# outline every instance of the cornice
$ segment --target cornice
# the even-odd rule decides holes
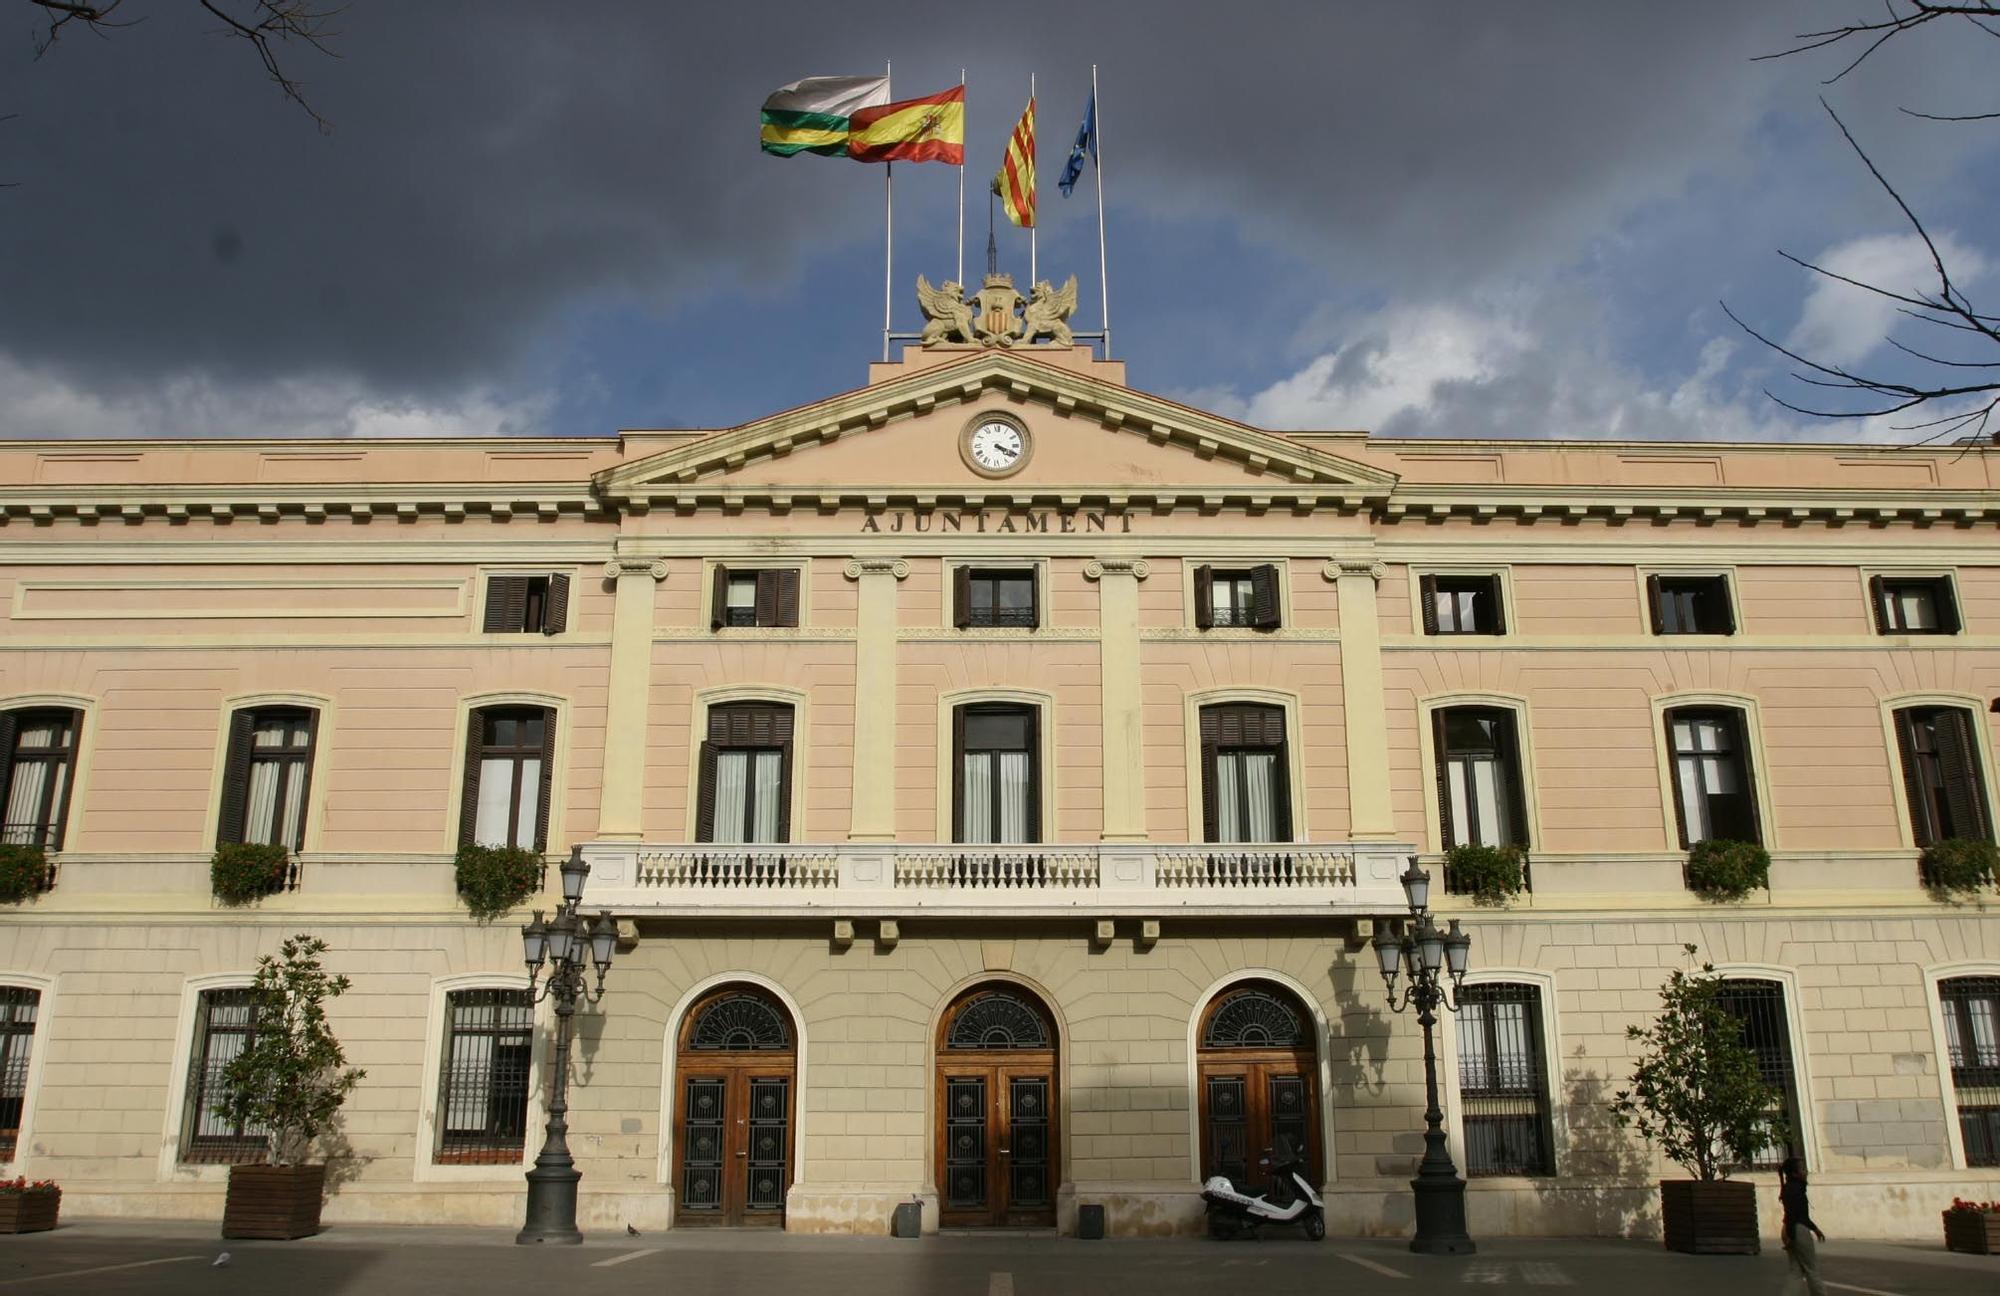
[[[127,484],[0,487],[0,524],[47,524],[63,518],[84,523],[167,523],[346,519],[352,522],[489,519],[555,520],[561,516],[607,518],[615,515],[589,491],[588,483],[357,483],[202,485]]]
[[[1698,524],[1754,525],[1765,521],[1792,524],[1811,521],[1836,528],[1849,523],[1971,526],[2000,521],[2000,492],[1974,489],[1891,490],[1824,486],[1783,492],[1764,488],[1696,487],[1623,487],[1615,485],[1507,485],[1437,486],[1404,484],[1373,509],[1376,520],[1390,523],[1448,519],[1568,522],[1589,519],[1607,522],[1690,520]]]

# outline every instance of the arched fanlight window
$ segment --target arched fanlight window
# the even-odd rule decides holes
[[[793,1048],[790,1024],[786,1016],[767,1000],[749,993],[733,992],[712,999],[701,1009],[690,1032],[687,1047],[693,1051],[783,1051]]]
[[[1202,1048],[1288,1048],[1311,1047],[1311,1036],[1298,1010],[1285,998],[1270,990],[1259,987],[1249,987],[1230,994],[1211,1011],[1202,1039]]]
[[[954,1015],[946,1040],[946,1048],[955,1050],[1044,1049],[1051,1047],[1049,1031],[1041,1014],[1020,996],[1004,990],[992,990],[977,994],[963,1003]]]

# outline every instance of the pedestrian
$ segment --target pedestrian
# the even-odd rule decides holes
[[[1792,1156],[1785,1159],[1780,1167],[1780,1200],[1783,1210],[1782,1241],[1791,1263],[1804,1280],[1809,1296],[1827,1296],[1827,1288],[1819,1274],[1816,1243],[1825,1241],[1825,1235],[1811,1218],[1809,1210],[1806,1169],[1800,1157]]]

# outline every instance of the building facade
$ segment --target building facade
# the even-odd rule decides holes
[[[617,915],[621,947],[602,1002],[582,1015],[570,1098],[585,1227],[742,1225],[879,1233],[898,1202],[922,1200],[928,1226],[1073,1225],[1078,1204],[1104,1204],[1114,1234],[1199,1228],[1201,1177],[1244,1169],[1279,1134],[1306,1146],[1336,1232],[1403,1232],[1422,1125],[1421,1037],[1387,1006],[1367,939],[1404,905],[1396,877],[1414,853],[1440,878],[1449,846],[1523,847],[1528,885],[1500,903],[1439,897],[1474,936],[1465,1005],[1442,1031],[1446,1110],[1475,1233],[1648,1233],[1663,1165],[1607,1117],[1660,982],[1691,944],[1732,978],[1731,1001],[1783,1101],[1784,1141],[1813,1167],[1818,1218],[1848,1237],[1927,1233],[1952,1195],[2000,1196],[2000,894],[1939,898],[1918,862],[1932,842],[1992,838],[1995,697],[2000,694],[2000,460],[1986,449],[1380,439],[1353,432],[1271,434],[1143,393],[1086,348],[934,346],[872,368],[865,387],[736,428],[556,440],[0,443],[0,780],[7,842],[47,848],[47,884],[0,916],[0,1173],[59,1178],[76,1213],[217,1217],[226,1167],[262,1144],[211,1113],[220,1067],[242,1042],[254,962],[295,931],[321,936],[353,986],[333,1020],[364,1080],[344,1109],[329,1219],[518,1223],[546,1085],[547,1009],[527,1001],[518,926],[555,888],[493,922],[476,919],[454,892],[460,846],[513,846],[589,860],[585,908]],[[1689,889],[1688,847],[1709,838],[1762,844],[1769,884],[1722,902]],[[284,844],[289,862],[269,895],[232,906],[211,894],[212,854],[232,841]]]

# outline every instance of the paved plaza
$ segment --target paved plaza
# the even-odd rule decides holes
[[[1797,1288],[1775,1246],[1759,1257],[1693,1257],[1668,1253],[1653,1244],[1592,1239],[1505,1239],[1483,1243],[1479,1255],[1463,1258],[1416,1257],[1395,1240],[1330,1238],[1317,1245],[1290,1236],[1227,1244],[1198,1239],[1081,1241],[1040,1235],[941,1235],[906,1241],[718,1231],[593,1238],[580,1248],[519,1249],[504,1230],[342,1227],[292,1243],[224,1242],[213,1225],[80,1221],[50,1233],[0,1239],[0,1292],[178,1296],[280,1293],[290,1296],[432,1296],[450,1293],[587,1290],[595,1296],[672,1292],[674,1296],[786,1293],[808,1296],[1004,1296],[1141,1292],[1149,1296],[1285,1296],[1413,1293],[1428,1288],[1558,1289],[1623,1296],[1779,1296]],[[2000,1291],[2000,1258],[1951,1255],[1935,1243],[1842,1243],[1836,1239],[1821,1251],[1833,1292],[1881,1296],[1963,1296]]]

